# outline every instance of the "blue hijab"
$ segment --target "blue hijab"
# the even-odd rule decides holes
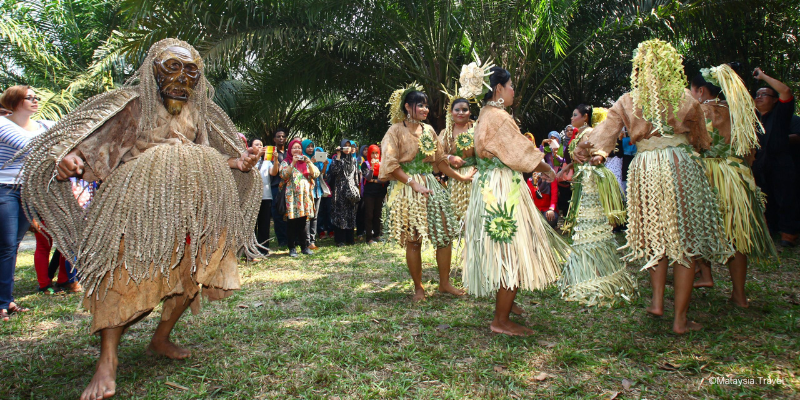
[[[316,146],[313,141],[309,139],[304,139],[301,143],[302,148],[305,155],[313,159],[314,155],[314,153],[309,154],[307,151],[308,146],[311,145],[312,147],[316,147]]]

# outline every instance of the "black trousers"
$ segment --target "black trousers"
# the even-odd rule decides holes
[[[383,196],[370,196],[364,198],[364,221],[366,237],[366,241],[369,241],[377,237],[381,236],[381,226],[382,222],[381,215],[384,198]]]
[[[356,232],[358,236],[364,234],[365,228],[365,199],[363,195],[357,206],[356,221]]]
[[[338,243],[355,244],[354,235],[354,229],[343,229],[336,227],[334,233],[335,231],[335,242]]]
[[[314,207],[315,213],[313,218],[309,218],[305,226],[305,231],[307,243],[311,244],[315,243],[318,236],[318,224],[319,216],[321,208],[321,198],[314,198]]]
[[[294,219],[288,219],[286,224],[287,226],[287,242],[289,249],[295,249],[298,244],[302,250],[306,249],[308,246],[307,238],[305,232],[307,218],[306,216]]]
[[[569,208],[572,195],[572,190],[570,185],[564,186],[560,182],[558,185],[558,193],[557,208],[562,214],[566,215]]]
[[[771,232],[778,232],[794,235],[800,233],[800,218],[797,213],[800,209],[797,205],[798,197],[800,197],[797,178],[793,165],[790,161],[783,164],[776,163],[763,171],[754,172],[756,182],[766,196],[767,200],[765,215],[767,223]]]
[[[255,226],[255,232],[258,243],[265,247],[269,247],[270,231],[270,225],[272,213],[272,199],[261,200],[261,202]]]

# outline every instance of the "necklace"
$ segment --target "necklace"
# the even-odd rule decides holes
[[[493,101],[488,101],[486,104],[486,105],[494,107],[505,110],[504,101],[504,99],[502,98],[497,99],[499,100]]]

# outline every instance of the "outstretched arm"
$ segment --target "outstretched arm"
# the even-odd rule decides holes
[[[780,81],[765,74],[760,68],[756,68],[753,72],[755,79],[762,80],[775,90],[779,95],[780,100],[785,102],[791,100],[792,96],[791,89],[786,85]]]

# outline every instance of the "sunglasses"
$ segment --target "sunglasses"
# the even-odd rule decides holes
[[[37,102],[41,101],[41,98],[37,96],[28,96],[23,99],[33,102],[35,101]]]
[[[758,99],[758,98],[767,97],[778,97],[773,95],[765,93],[758,93],[760,94],[756,94],[755,98]]]

